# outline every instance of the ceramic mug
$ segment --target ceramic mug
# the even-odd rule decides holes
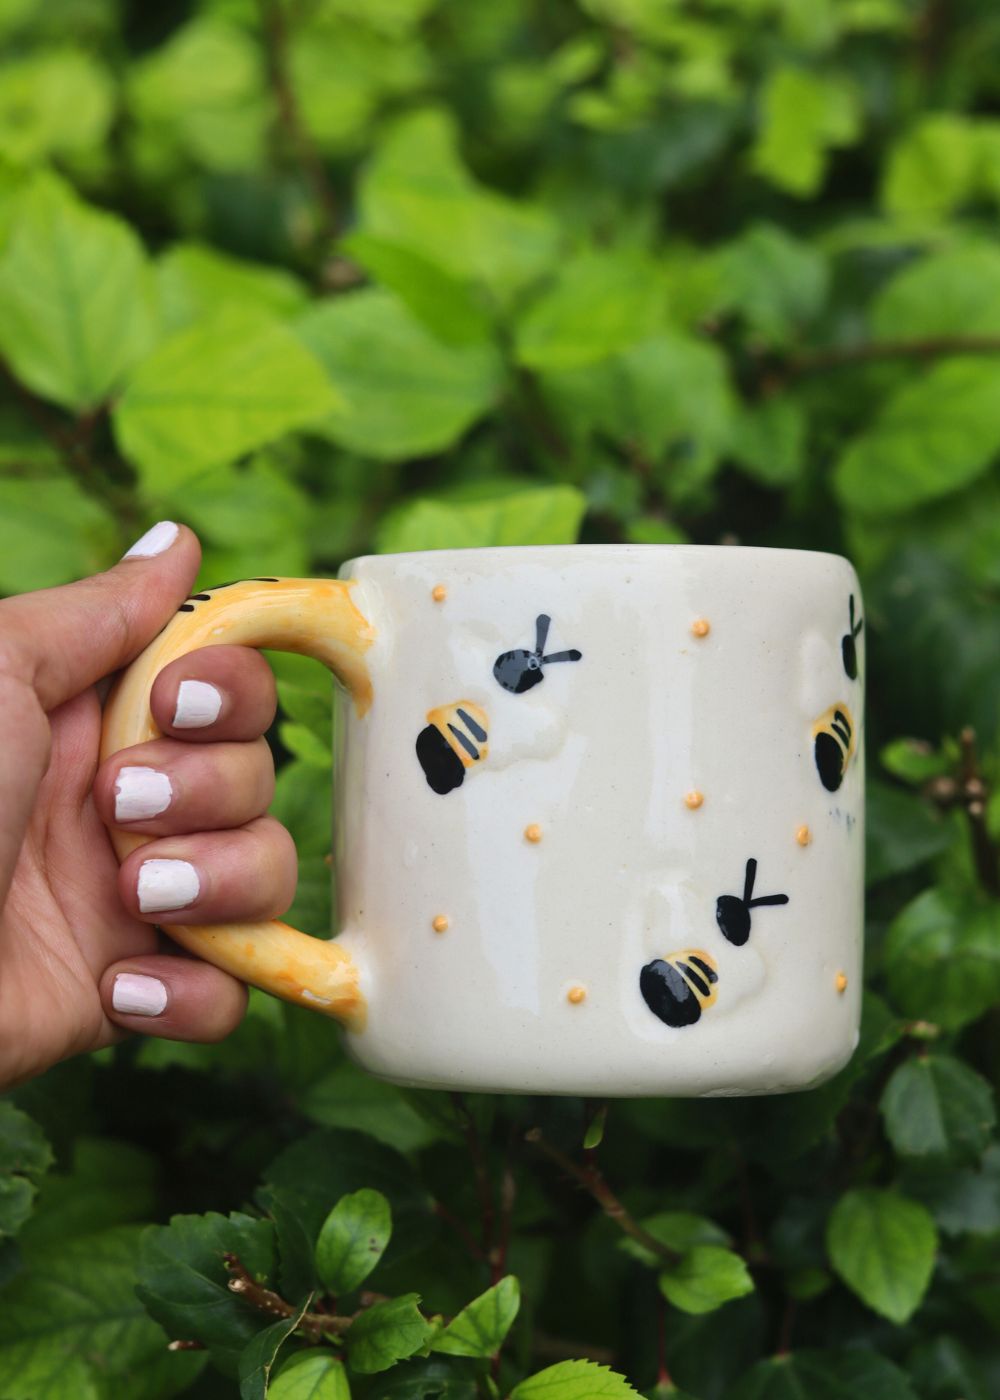
[[[334,580],[256,579],[197,593],[120,678],[107,706],[102,757],[157,736],[148,701],[159,668],[197,647],[229,642],[305,653],[324,661],[340,682],[335,785],[339,936],[315,940],[280,922],[166,929],[182,945],[252,984],[341,1020],[352,1057],[375,1074],[405,1084],[475,1090],[612,1095],[739,1095],[800,1089],[824,1081],[847,1061],[858,1039],[863,893],[863,614],[858,580],[846,559],[822,553],[738,547],[589,545],[461,550],[357,558]],[[115,847],[122,857],[147,838],[116,830]]]

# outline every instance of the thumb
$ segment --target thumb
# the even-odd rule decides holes
[[[16,596],[0,603],[0,632],[4,641],[1,662],[33,687],[44,711],[49,712],[106,675],[126,665],[156,636],[191,590],[200,562],[200,545],[191,530],[165,520],[145,533],[114,568],[72,584]]]

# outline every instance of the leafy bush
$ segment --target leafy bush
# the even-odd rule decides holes
[[[0,7],[0,356],[0,590],[21,592],[105,566],[153,519],[185,518],[205,541],[204,583],[259,573],[324,573],[363,550],[583,540],[749,542],[848,552],[864,577],[871,663],[868,984],[862,1042],[850,1066],[819,1091],[767,1100],[592,1102],[411,1093],[371,1080],[347,1062],[331,1024],[255,994],[243,1027],[218,1048],[140,1040],[56,1068],[0,1106],[0,1391],[6,1400],[158,1400],[172,1395],[312,1400],[611,1400],[635,1393],[717,1400],[956,1400],[1000,1394],[1000,1148],[994,1135],[1000,965],[998,718],[1000,711],[1000,152],[998,20],[989,0],[498,0],[163,0],[9,0]],[[303,871],[292,920],[318,934],[329,927],[328,679],[312,664],[281,657],[277,814],[298,837]]]

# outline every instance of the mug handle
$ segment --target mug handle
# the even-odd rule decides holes
[[[156,675],[166,664],[198,648],[226,643],[302,653],[323,662],[351,695],[360,715],[372,704],[372,686],[365,655],[376,634],[351,597],[354,581],[259,577],[199,592],[183,603],[175,617],[118,678],[105,705],[100,758],[102,762],[120,750],[161,736],[150,711],[150,695]],[[366,1008],[356,964],[338,942],[311,937],[278,920],[209,926],[161,925],[183,947],[241,979],[276,996],[330,1016],[354,1031],[364,1027]],[[111,839],[120,860],[153,838],[112,827]]]

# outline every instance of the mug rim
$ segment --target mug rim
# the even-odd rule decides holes
[[[721,554],[751,559],[767,556],[772,560],[782,556],[795,556],[797,560],[810,559],[833,561],[854,568],[853,561],[845,554],[793,547],[726,544],[658,543],[611,542],[562,544],[478,546],[362,554],[348,558],[340,566],[340,575],[360,564],[370,565],[386,561],[459,561],[469,556],[493,556],[498,559],[518,555],[526,562],[543,562],[547,556],[554,562],[561,556],[571,555],[608,558],[615,555],[632,560],[653,555],[685,555],[692,561],[699,556],[716,557]]]

